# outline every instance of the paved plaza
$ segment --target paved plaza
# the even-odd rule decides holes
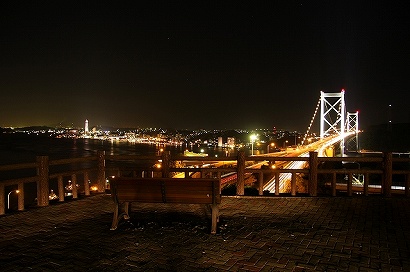
[[[217,235],[210,234],[210,214],[203,205],[161,204],[134,204],[130,221],[121,221],[118,230],[110,230],[112,220],[113,202],[110,195],[101,194],[41,208],[31,208],[26,211],[10,213],[0,217],[0,271],[204,271],[410,271],[410,199],[402,197],[385,198],[380,196],[328,197],[223,197],[220,209],[220,218]]]

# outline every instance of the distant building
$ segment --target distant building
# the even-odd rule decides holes
[[[235,138],[233,137],[228,137],[227,139],[227,143],[228,147],[229,147],[233,148],[235,145]]]
[[[85,126],[84,130],[86,134],[89,132],[89,123],[87,119],[85,121]]]
[[[218,137],[218,147],[222,147],[223,145],[223,141],[222,137]]]

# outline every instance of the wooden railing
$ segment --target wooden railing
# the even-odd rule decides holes
[[[391,153],[385,153],[379,157],[318,157],[317,152],[310,152],[308,157],[256,156],[245,156],[244,152],[240,151],[237,156],[220,158],[215,157],[198,157],[172,156],[165,152],[157,156],[115,155],[107,155],[103,152],[98,152],[97,156],[67,159],[51,160],[46,156],[38,156],[36,162],[11,165],[0,165],[0,175],[12,172],[14,176],[19,170],[34,173],[0,181],[0,215],[5,214],[6,210],[5,202],[9,203],[10,193],[18,190],[17,198],[18,210],[25,210],[25,203],[26,187],[34,184],[36,193],[36,206],[49,206],[49,197],[51,188],[57,188],[58,201],[63,202],[66,198],[67,191],[66,186],[71,185],[71,198],[76,199],[80,193],[86,196],[90,196],[90,185],[96,186],[96,192],[103,193],[107,188],[106,177],[110,176],[159,177],[171,177],[179,174],[185,177],[216,177],[220,178],[229,173],[236,175],[234,184],[236,188],[236,195],[244,195],[247,185],[245,181],[247,176],[251,175],[256,176],[257,181],[252,186],[257,190],[259,195],[269,194],[278,196],[285,193],[293,196],[300,195],[315,196],[324,194],[336,196],[339,191],[348,196],[358,193],[365,195],[376,193],[389,197],[397,193],[410,197],[410,158],[394,158]],[[247,165],[265,161],[274,163],[298,161],[304,162],[304,166],[298,169],[276,168],[248,168]],[[350,169],[340,168],[325,168],[326,164],[343,162],[374,164],[371,168]],[[279,176],[284,173],[290,173],[291,177],[287,191],[280,188]],[[265,184],[264,175],[274,177],[274,188],[273,193],[263,191]],[[192,163],[197,163],[198,167],[177,167],[175,162]],[[364,183],[357,187],[353,181],[356,175],[361,175]],[[301,190],[297,185],[296,179],[303,180],[306,184],[306,189]],[[394,164],[403,164],[402,169],[394,169]],[[218,163],[227,162],[221,166],[212,166]],[[76,186],[82,183],[81,193]],[[396,178],[400,184],[398,190]]]

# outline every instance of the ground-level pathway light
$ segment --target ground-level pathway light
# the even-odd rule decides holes
[[[11,208],[10,207],[10,195],[13,191],[14,192],[17,194],[21,191],[18,190],[13,190],[8,193],[8,196],[7,201],[8,199],[7,205],[7,209]]]

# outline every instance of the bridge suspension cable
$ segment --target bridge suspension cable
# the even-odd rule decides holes
[[[321,101],[321,98],[319,98],[318,102],[315,109],[314,113],[309,125],[305,134],[302,141],[302,145],[305,144],[306,138],[307,138],[313,123],[316,115],[318,111]]]

